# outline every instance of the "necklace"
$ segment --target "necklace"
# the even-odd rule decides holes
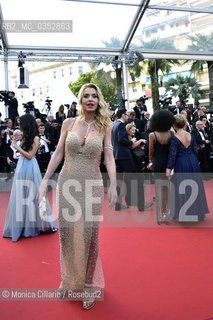
[[[85,120],[84,120],[87,125],[87,129],[86,133],[84,137],[84,139],[85,141],[89,133],[91,125],[96,121],[94,119],[93,121],[89,123]]]

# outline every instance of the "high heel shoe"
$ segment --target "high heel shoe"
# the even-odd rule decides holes
[[[83,301],[83,308],[84,310],[88,310],[94,307],[95,303],[94,299],[93,301]]]

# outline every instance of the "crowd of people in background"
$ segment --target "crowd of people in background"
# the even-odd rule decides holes
[[[35,109],[30,112],[35,118],[38,126],[39,136],[40,141],[38,150],[36,156],[41,172],[45,172],[49,163],[51,156],[55,150],[59,140],[62,125],[63,121],[67,118],[73,118],[77,116],[77,103],[73,102],[68,110],[66,115],[64,109],[64,105],[60,105],[60,106],[54,117],[53,115],[49,114],[45,120],[41,113],[40,113],[38,109]],[[20,123],[18,111],[18,104],[16,98],[14,98],[15,94],[14,93],[11,95],[13,103],[9,105],[8,112],[9,110],[9,117],[2,121],[0,112],[0,172],[14,172],[19,156],[15,149],[11,145],[11,141],[10,137],[13,136],[17,142],[17,143],[21,144],[22,134],[20,128]],[[57,171],[59,171],[62,165],[60,165]]]
[[[165,109],[169,110],[173,115],[182,114],[186,119],[186,131],[194,135],[198,148],[198,159],[202,172],[213,172],[213,130],[212,119],[206,113],[206,107],[202,106],[199,109],[197,105],[191,110],[182,106],[179,100],[175,106],[166,105]],[[66,113],[64,105],[60,105],[58,110],[54,116],[50,114],[44,120],[39,111],[34,112],[34,116],[38,125],[40,143],[36,156],[41,172],[45,172],[51,157],[56,148],[59,140],[62,123],[67,118],[75,118],[78,114],[77,107],[77,103],[73,102]],[[10,172],[15,170],[16,165],[19,156],[16,151],[11,148],[10,136],[13,135],[18,143],[21,143],[21,135],[18,111],[18,104],[13,91],[10,95],[9,118],[2,121],[0,113],[0,172]],[[149,160],[149,136],[152,131],[150,127],[150,115],[142,97],[136,101],[136,105],[133,109],[126,111],[123,122],[126,124],[131,123],[135,129],[131,127],[132,133],[134,129],[134,134],[130,140],[133,138],[138,141],[143,140],[143,158],[141,163],[137,164],[142,172],[148,172],[147,168]],[[111,118],[114,123],[120,118],[119,111],[112,114]],[[132,164],[129,162],[128,166],[130,171]],[[62,163],[57,170],[60,170]],[[129,150],[131,144],[130,141]],[[129,136],[131,135],[129,131]]]

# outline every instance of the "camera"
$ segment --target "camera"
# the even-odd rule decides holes
[[[39,154],[44,154],[45,152],[45,145],[40,145],[37,152]]]
[[[149,97],[146,97],[145,95],[141,97],[137,100],[143,101],[142,102],[144,105],[145,101],[149,99]]]
[[[158,102],[160,106],[160,108],[164,109],[166,106],[167,105],[171,104],[172,102],[172,97],[167,97],[163,99],[160,99]]]
[[[188,95],[182,95],[184,96],[180,97],[180,99],[179,99],[181,103],[181,107],[185,108],[186,104],[188,101],[187,99]]]
[[[207,109],[205,113],[208,114],[210,114],[210,117],[213,113],[213,109]]]
[[[50,100],[48,96],[45,101],[45,103],[50,110],[52,101],[53,100]]]
[[[30,101],[26,103],[22,103],[23,106],[26,110],[25,111],[25,113],[30,113],[30,111],[34,110],[35,106],[34,108],[34,102],[32,101]]]
[[[0,97],[0,102],[4,101],[5,99],[9,99],[8,98],[9,91],[1,91],[0,89],[0,95],[4,96],[2,97]]]
[[[11,170],[14,170],[16,167],[16,162],[12,161],[11,160],[10,165]]]

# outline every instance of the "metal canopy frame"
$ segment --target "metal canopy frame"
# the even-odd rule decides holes
[[[63,61],[108,62],[106,63],[112,62],[115,56],[119,56],[119,62],[124,60],[128,64],[128,51],[132,51],[129,47],[139,24],[142,20],[143,16],[147,9],[164,10],[179,11],[192,12],[213,14],[213,9],[201,9],[185,7],[150,5],[150,0],[141,0],[140,4],[134,3],[124,3],[108,1],[92,0],[63,0],[68,1],[91,4],[93,3],[103,5],[107,4],[117,6],[131,6],[138,7],[137,11],[124,41],[122,48],[99,48],[77,47],[29,46],[19,46],[9,45],[6,33],[1,29],[1,36],[3,48],[0,59],[5,61],[7,60],[12,61],[17,60],[20,51],[24,51],[26,57],[26,61],[49,61],[57,61],[61,59]],[[158,50],[147,49],[141,48],[141,52],[145,58],[154,58],[183,59],[190,60],[194,59],[201,60],[206,60],[213,61],[213,54],[202,52],[177,52],[167,51],[166,53]],[[3,20],[3,12],[0,4],[0,24]]]
[[[122,65],[123,73],[123,88],[124,96],[127,101],[127,110],[129,107],[128,84],[128,79],[127,64],[132,63],[135,53],[138,57],[136,50],[140,53],[143,58],[169,59],[198,60],[213,61],[213,52],[167,51],[140,48],[134,49],[130,47],[131,42],[144,15],[147,10],[161,10],[187,12],[209,14],[213,14],[213,8],[200,8],[182,7],[163,5],[150,5],[150,0],[140,0],[140,3],[134,3],[134,0],[129,0],[129,3],[117,2],[102,0],[62,0],[65,1],[71,1],[81,3],[105,5],[137,7],[137,10],[125,38],[121,48],[103,48],[81,47],[67,47],[45,46],[11,45],[9,44],[6,32],[2,28],[0,31],[0,39],[2,43],[2,47],[0,53],[0,61],[4,60],[5,85],[5,89],[8,90],[8,61],[17,61],[21,50],[26,57],[25,61],[59,62],[92,62],[118,64]],[[4,20],[2,9],[0,3],[0,26]],[[5,107],[5,114],[7,117],[7,107]]]

